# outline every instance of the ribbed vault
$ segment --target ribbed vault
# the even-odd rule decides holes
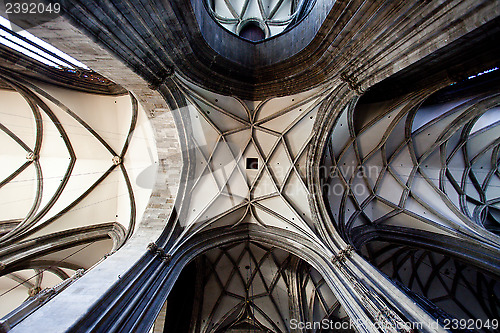
[[[238,98],[212,93],[176,77],[175,82],[186,98],[187,106],[182,112],[184,116],[189,119],[190,127],[185,129],[189,136],[189,146],[195,159],[194,177],[190,181],[189,206],[184,208],[185,219],[179,222],[183,228],[182,236],[178,239],[183,241],[198,232],[216,227],[235,226],[241,223],[255,223],[265,227],[269,226],[289,230],[315,238],[312,219],[307,202],[307,187],[305,183],[305,172],[306,154],[316,113],[324,97],[330,93],[332,88],[329,84],[297,95],[260,101],[245,101]]]
[[[313,7],[314,1],[304,0],[271,1],[253,0],[213,1],[207,0],[205,3],[207,9],[214,20],[226,29],[237,35],[252,41],[259,41],[276,35],[292,28],[292,26],[306,16],[309,10]],[[245,30],[245,26],[251,26],[259,29],[249,30],[247,35],[241,35]]]
[[[255,270],[249,281],[242,281],[241,258],[250,259],[257,268],[263,255],[250,254],[267,248],[267,242],[257,240],[267,234],[271,245],[279,235],[286,235],[287,241],[268,252],[278,270],[285,264],[286,258],[276,259],[271,253],[299,253],[300,258],[307,257],[312,261],[328,259],[330,263],[320,270],[313,264],[315,272],[303,281],[305,285],[312,283],[334,291],[330,296],[340,301],[319,302],[314,306],[323,308],[326,318],[341,307],[350,305],[334,285],[333,278],[341,279],[340,285],[353,285],[356,291],[353,302],[366,302],[372,320],[391,326],[402,322],[404,315],[392,306],[379,313],[385,306],[378,291],[370,283],[358,281],[352,268],[343,267],[343,260],[350,256],[351,248],[343,249],[336,256],[318,230],[318,223],[312,218],[308,201],[310,194],[304,171],[307,163],[307,148],[311,145],[314,121],[318,113],[328,110],[324,101],[334,97],[335,84],[326,84],[299,94],[260,101],[249,101],[208,91],[176,74],[172,77],[172,85],[162,91],[167,99],[175,96],[178,109],[175,114],[183,119],[190,170],[190,177],[186,185],[186,193],[171,233],[150,246],[150,251],[169,265],[174,262],[183,262],[199,251],[201,244],[215,235],[235,241],[243,237],[253,241],[245,245],[211,246],[210,254],[204,254],[205,262],[208,276],[202,277],[198,283],[206,287],[194,294],[204,294],[209,305],[201,301],[196,318],[199,331],[214,332],[229,329],[256,329],[261,331],[286,332],[293,330],[290,319],[309,321],[319,316],[302,307],[308,301],[294,298],[302,287],[296,286],[280,298],[288,298],[289,305],[297,308],[293,313],[284,312],[273,293],[293,287],[283,279],[281,287],[259,280],[262,276]],[[219,275],[227,268],[209,269],[228,258],[238,270],[227,271],[222,279]],[[261,296],[254,299],[249,293],[250,286],[266,290]],[[360,315],[351,309],[331,320],[339,322],[348,314]],[[264,278],[280,282],[279,276],[272,274]],[[313,248],[303,248],[300,244],[314,244]],[[370,330],[369,326],[359,326],[360,330]],[[227,274],[234,275],[234,279],[226,280]],[[132,325],[126,321],[118,325]],[[195,329],[184,327],[183,331]],[[212,276],[212,285],[208,284]]]
[[[363,98],[340,114],[333,128],[325,153],[322,174],[326,177],[323,188],[333,226],[342,238],[353,245],[377,267],[390,277],[410,290],[424,297],[457,319],[497,319],[499,291],[497,284],[499,273],[497,207],[500,196],[499,151],[498,127],[500,118],[499,80],[496,71],[487,71],[444,88],[440,85],[387,100],[373,102]]]
[[[371,228],[390,227],[414,228],[452,236],[460,234],[493,245],[498,243],[497,236],[484,231],[497,232],[498,226],[496,215],[499,194],[498,189],[499,176],[498,169],[498,112],[499,100],[495,81],[489,81],[487,91],[467,93],[467,82],[463,82],[456,88],[454,98],[449,96],[443,101],[423,103],[434,90],[430,89],[406,95],[399,99],[358,106],[346,110],[340,115],[332,133],[331,139],[325,155],[324,171],[328,178],[325,187],[325,194],[329,199],[335,226],[343,237],[357,244],[363,240],[363,232]]]
[[[166,322],[165,329],[180,331],[187,322],[191,332],[240,332],[244,331],[261,332],[290,332],[307,322],[328,323],[308,330],[312,332],[329,332],[334,327],[348,320],[346,313],[320,274],[304,261],[280,249],[266,246],[251,241],[247,241],[211,250],[202,255],[186,268],[191,274],[195,273],[193,285],[189,286],[181,281],[176,284],[166,304],[166,317],[173,322]],[[185,289],[194,288],[193,299],[182,300],[185,295]],[[169,304],[192,304],[190,308],[170,308]],[[156,329],[162,329],[158,320],[155,324]],[[182,316],[181,322],[173,319],[177,316]],[[348,328],[342,332],[350,332]]]
[[[373,265],[389,276],[393,280],[400,284],[409,294],[414,293],[427,299],[433,305],[438,307],[440,311],[450,314],[450,318],[466,319],[470,321],[478,319],[485,322],[499,317],[500,312],[500,295],[499,276],[491,272],[479,270],[475,267],[449,256],[420,248],[413,247],[386,242],[372,241],[364,245],[361,251],[370,261]],[[421,305],[426,306],[426,301],[415,297]],[[490,331],[491,327],[485,327],[484,331]],[[436,308],[429,307],[433,312]]]
[[[153,149],[147,128],[143,128],[143,116],[136,99],[132,95],[112,96],[89,95],[44,84],[30,82],[17,75],[0,71],[0,79],[7,88],[0,90],[2,102],[0,118],[0,142],[2,146],[2,167],[0,171],[0,200],[2,207],[0,215],[0,281],[1,313],[2,317],[28,297],[34,297],[44,289],[55,286],[79,270],[84,271],[110,253],[116,251],[134,232],[137,216],[145,206],[144,195],[148,198],[150,189],[148,184],[131,182],[138,174],[138,170],[150,166],[149,156],[146,151],[138,153],[142,149]],[[128,160],[129,149],[134,150],[134,157]]]

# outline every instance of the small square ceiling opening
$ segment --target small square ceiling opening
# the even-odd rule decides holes
[[[248,157],[250,158],[246,158],[246,169],[249,170],[257,170],[258,168],[258,158],[254,158]]]

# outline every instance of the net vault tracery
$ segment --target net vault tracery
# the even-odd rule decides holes
[[[500,104],[498,74],[480,77],[472,76],[468,79],[448,86],[425,89],[385,101],[368,102],[362,97],[354,108],[352,104],[340,114],[332,132],[325,156],[324,174],[326,180],[323,189],[335,228],[344,239],[353,245],[378,268],[403,287],[429,300],[437,313],[442,309],[445,313],[436,314],[458,318],[490,320],[499,316],[499,291],[498,286],[499,268],[495,253],[498,248],[498,213],[500,196],[499,145]]]
[[[88,97],[86,103],[76,103],[70,97],[79,96],[77,92],[64,91],[49,85],[35,85],[19,76],[1,71],[0,79],[7,88],[0,90],[2,101],[0,117],[0,140],[2,147],[0,178],[0,203],[2,207],[0,215],[0,293],[2,317],[25,300],[40,306],[70,281],[69,276],[79,275],[111,252],[119,249],[134,231],[137,212],[136,197],[137,186],[131,182],[130,176],[136,174],[138,165],[128,159],[127,153],[131,143],[136,146],[137,139],[133,138],[140,112],[135,96]],[[96,116],[99,111],[121,109],[123,118],[127,124],[121,128],[109,125],[107,131],[96,120],[103,117]],[[23,317],[16,315],[9,320],[9,326],[14,324]],[[95,111],[92,115],[88,110],[91,104]]]

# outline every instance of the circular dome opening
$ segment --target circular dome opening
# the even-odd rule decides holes
[[[203,15],[197,8],[199,3],[203,3],[205,9],[216,23],[225,29],[250,42],[260,42],[285,32],[289,30],[305,18],[313,8],[317,0],[237,0],[190,0],[197,16]],[[330,11],[332,5],[336,1],[328,0],[320,0],[326,5],[325,10]],[[207,27],[207,33],[212,34],[214,30]],[[204,22],[205,19],[200,17],[200,21]],[[311,36],[316,32],[310,32]],[[253,20],[253,24],[248,23]],[[214,40],[218,40],[217,36]],[[242,28],[246,26],[244,30]]]
[[[239,32],[239,36],[248,40],[256,42],[262,40],[266,38],[266,35],[264,31],[257,22],[253,21],[250,21],[243,25],[240,31]]]

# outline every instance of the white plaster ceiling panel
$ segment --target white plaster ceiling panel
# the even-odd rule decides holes
[[[200,230],[243,223],[256,223],[265,227],[270,226],[290,230],[315,237],[311,214],[308,205],[308,192],[303,171],[305,167],[305,158],[316,114],[322,100],[330,92],[331,86],[323,86],[304,93],[257,102],[242,101],[237,98],[219,95],[205,90],[176,76],[177,85],[187,97],[189,117],[192,123],[191,145],[196,152],[196,176],[192,181],[191,196],[187,210],[187,218],[180,223],[187,227],[183,232],[188,235]],[[202,145],[209,141],[211,145]]]
[[[35,132],[36,122],[33,116],[33,112],[28,103],[19,93],[11,91],[4,91],[2,95],[2,102],[4,106],[1,116],[5,123],[9,125],[7,128],[22,140],[26,145],[32,149],[34,149],[36,138],[34,134]]]
[[[37,259],[37,261],[49,261],[55,263],[60,263],[63,267],[66,265],[72,265],[75,267],[87,269],[89,263],[96,263],[102,259],[102,253],[107,253],[113,248],[113,243],[111,239],[107,239],[88,244],[79,245],[63,250],[45,255]]]
[[[392,125],[395,127],[386,130],[387,134],[387,138],[385,142],[385,150],[386,158],[389,159],[391,158],[400,145],[400,143],[398,139],[399,133],[403,133],[405,130],[406,123],[408,115],[406,114],[399,118],[401,119],[397,123]]]
[[[391,160],[390,168],[394,170],[394,174],[399,180],[405,184],[408,182],[409,178],[412,173],[414,169],[414,165],[412,159],[408,146],[404,146],[396,151],[392,157]],[[371,169],[373,170],[381,168],[377,168],[379,167]],[[382,161],[378,162],[382,164]],[[378,177],[378,173],[376,176]]]
[[[394,118],[397,114],[397,110],[395,110],[380,118],[373,123],[363,129],[358,135],[358,147],[360,151],[360,156],[362,159],[366,157],[382,143],[385,142],[384,136],[387,130],[391,123],[393,123]]]
[[[347,106],[345,109],[341,111],[340,116],[337,121],[332,131],[331,138],[332,141],[336,142],[335,146],[331,148],[331,152],[334,154],[335,158],[338,158],[344,148],[349,142],[351,138],[349,134],[348,117],[349,111]]]
[[[488,127],[499,122],[500,122],[500,116],[499,107],[494,107],[488,111],[483,114],[475,123],[472,129],[471,130],[471,135],[475,134],[478,131],[486,127]]]
[[[441,156],[439,150],[434,150],[426,159],[423,165],[421,165],[420,172],[429,179],[432,183],[431,185],[435,187],[439,187],[440,186],[439,182],[439,178],[441,171],[440,172],[441,164]]]
[[[76,195],[81,195],[81,183],[77,191],[69,192],[64,191],[58,202],[61,201],[56,209],[51,209],[47,215],[34,226],[44,226],[43,228],[26,237],[26,239],[34,239],[38,237],[52,233],[77,227],[85,227],[103,223],[117,221],[118,195],[124,196],[124,193],[119,193],[118,187],[121,182],[119,173],[115,172],[108,176],[92,191],[92,195],[87,196],[77,204],[69,211],[64,214],[64,218],[58,218],[60,212],[74,201]],[[127,217],[123,220],[125,228],[129,221],[130,213],[127,212]]]
[[[499,140],[500,136],[500,122],[483,127],[480,131],[474,132],[471,137],[467,143],[467,150],[469,158],[472,161],[476,159],[480,156],[486,154],[488,150],[494,148],[497,144]],[[500,113],[500,110],[497,110],[497,113]]]
[[[380,184],[379,191],[380,195],[387,199],[395,205],[398,205],[401,199],[402,194],[403,196],[404,187],[401,186],[391,174],[387,173],[382,179]],[[359,191],[361,198],[363,194],[368,195],[369,191],[364,189]]]
[[[4,132],[0,132],[0,139],[2,143],[2,150],[6,152],[9,155],[2,156],[2,167],[0,170],[0,178],[5,179],[26,162],[26,156],[27,152],[17,143],[8,135]]]
[[[90,140],[89,131],[74,123],[78,118],[88,125],[104,140],[104,142],[116,152],[120,152],[127,140],[127,133],[130,128],[133,109],[133,105],[130,100],[126,95],[113,97],[103,95],[83,93],[53,86],[40,84],[34,87],[42,100],[47,103],[51,110],[55,108],[54,112],[62,116],[61,122],[63,122],[67,128],[68,135],[75,135],[84,136]],[[85,153],[85,150],[78,152],[81,154]]]
[[[413,133],[418,130],[423,126],[427,124],[436,118],[448,112],[453,113],[454,108],[468,101],[467,97],[443,103],[436,104],[431,106],[429,105],[421,107],[418,113],[414,115],[414,118],[412,122],[412,127],[411,129]]]
[[[51,271],[46,271],[42,274],[40,274],[41,269],[27,269],[8,274],[0,277],[0,295],[8,291],[10,291],[2,296],[2,303],[9,306],[4,306],[0,305],[0,317],[5,316],[12,309],[20,305],[38,290],[42,290],[46,288],[51,287],[63,281],[69,274],[65,272],[61,273],[59,272],[60,276]],[[69,270],[70,275],[75,271]]]

